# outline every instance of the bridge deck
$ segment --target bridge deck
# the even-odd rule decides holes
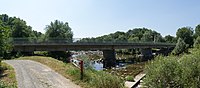
[[[116,49],[124,49],[141,48],[166,48],[175,47],[175,44],[158,43],[15,43],[14,45],[13,43],[14,49],[14,50],[19,51],[58,51],[75,50],[99,50]]]

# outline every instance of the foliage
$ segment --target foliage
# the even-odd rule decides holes
[[[142,41],[146,42],[150,42],[154,41],[153,36],[151,35],[153,35],[152,31],[147,31],[143,34]]]
[[[11,46],[9,42],[9,33],[10,35],[9,27],[5,26],[1,20],[0,21],[0,58],[5,56],[3,55],[8,52],[8,50],[12,49],[11,48]]]
[[[8,26],[10,31],[11,31],[11,37],[18,38],[24,38],[31,37],[35,37],[35,36],[32,30],[32,27],[27,25],[25,21],[19,18],[14,17],[10,17],[6,14],[2,14],[1,16],[0,14],[0,19],[3,23],[4,25]]]
[[[195,33],[196,37],[200,36],[200,24],[198,25],[197,25],[195,29]]]
[[[134,77],[132,76],[126,76],[126,80],[129,81],[135,82],[134,81]]]
[[[45,36],[45,40],[49,41],[64,42],[71,42],[73,41],[72,36],[73,38],[73,34],[70,27],[69,26],[67,22],[63,23],[62,21],[55,20],[55,21],[50,23],[50,25],[47,25],[46,29],[45,29],[46,31]],[[52,57],[65,62],[69,62],[69,60],[67,60],[70,55],[70,53],[69,52],[59,51],[50,51],[52,52],[48,52],[48,55]]]
[[[12,37],[17,38],[22,38],[35,37],[35,36],[32,31],[32,28],[31,27],[26,25],[26,22],[18,18],[15,19],[11,22],[15,25],[12,26],[13,31],[12,29]]]
[[[187,51],[187,49],[188,45],[185,43],[183,39],[179,38],[175,48],[174,49],[172,53],[176,55],[178,55],[186,51]]]
[[[38,36],[42,36],[42,34],[38,32],[32,30],[32,27],[27,25],[25,21],[19,18],[14,17],[10,17],[6,14],[2,14],[1,16],[0,14],[0,39],[1,37],[0,44],[1,51],[0,52],[0,57],[4,56],[3,57],[4,59],[8,59],[14,57],[12,56],[17,56],[13,54],[15,53],[9,52],[12,51],[12,45],[11,40],[15,40],[17,39],[15,38],[20,38],[16,40],[18,41],[27,41],[29,42],[33,40],[33,39],[35,40],[39,40],[40,37]],[[27,39],[22,39],[22,38],[26,38]]]
[[[124,42],[142,42],[140,41],[147,42],[164,42],[164,40],[160,34],[160,33],[155,32],[157,31],[152,31],[151,29],[143,28],[136,28],[131,30],[130,30],[126,32],[122,32],[118,31],[117,32],[102,36],[94,38],[84,38],[79,41],[80,42],[105,42],[109,43],[110,42],[121,42],[119,43]]]
[[[189,45],[190,48],[193,44],[193,31],[191,27],[182,27],[181,29],[180,27],[176,33],[177,38],[179,38],[183,39],[186,44],[190,44]]]
[[[195,41],[194,43],[194,47],[196,47],[200,48],[199,46],[200,44],[200,36],[198,36]]]
[[[172,56],[167,57],[159,56],[153,61],[149,62],[145,69],[146,71],[146,76],[144,80],[144,85],[150,88],[199,88],[200,86],[200,64],[200,53],[199,49],[196,48],[191,50],[192,53],[188,55],[186,55],[186,54],[180,57]]]
[[[46,25],[48,26],[44,29],[46,30],[45,37],[46,40],[55,39],[66,39],[66,42],[72,42],[73,33],[72,33],[71,29],[66,21],[64,24],[62,21],[55,20],[55,21],[50,23],[50,25]]]
[[[170,35],[168,35],[164,37],[165,41],[168,43],[176,43],[176,41],[177,41],[175,37]]]
[[[3,62],[0,62],[0,88],[17,88],[17,81],[16,80],[14,68],[13,68],[9,65]]]

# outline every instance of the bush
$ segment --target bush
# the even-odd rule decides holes
[[[134,82],[134,77],[132,76],[126,76],[126,79],[125,77],[126,81],[130,81]]]
[[[194,46],[195,47],[200,48],[199,44],[200,46],[200,36],[198,36],[195,41]]]
[[[178,55],[182,53],[187,51],[188,46],[184,41],[183,39],[179,38],[177,42],[176,46],[173,51],[172,53],[175,55]]]
[[[189,88],[200,88],[200,57],[200,51],[195,49],[196,50],[192,50],[192,54],[188,55],[184,55],[181,57],[177,57],[173,56],[165,57],[160,56],[156,57],[155,61],[153,61],[148,64],[145,69],[146,71],[146,76],[144,80],[144,85],[151,88]]]

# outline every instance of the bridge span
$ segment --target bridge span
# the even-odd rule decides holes
[[[21,51],[25,52],[38,51],[60,51],[77,50],[104,50],[121,49],[130,49],[139,48],[143,49],[148,48],[168,48],[175,47],[175,44],[156,43],[24,43],[22,44],[18,43],[14,43],[13,46],[14,51]]]
[[[170,48],[174,48],[175,46],[175,44],[165,43],[145,42],[57,42],[36,42],[30,41],[32,42],[22,41],[14,41],[13,44],[13,51],[20,52],[26,52],[43,51],[62,51],[79,50],[101,50],[103,51],[104,61],[104,67],[112,67],[116,65],[115,49],[131,49],[140,48],[141,50],[141,54],[145,56],[152,56],[152,48],[164,48],[167,50]]]

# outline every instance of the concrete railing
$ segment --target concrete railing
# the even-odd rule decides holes
[[[75,38],[71,40],[69,39],[60,39],[54,38],[46,40],[39,40],[32,38],[13,38],[9,40],[11,41],[10,42],[14,44],[12,45],[66,45],[70,44],[69,45],[73,44],[78,45],[131,45],[129,44],[134,45],[145,45],[143,46],[148,45],[162,45],[171,46],[175,46],[175,44],[171,43],[155,42],[142,42],[126,41],[80,41],[79,42],[80,38]]]

